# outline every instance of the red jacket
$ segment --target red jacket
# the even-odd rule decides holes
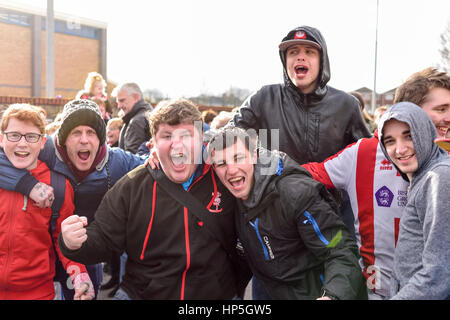
[[[34,205],[33,201],[19,193],[0,189],[0,300],[11,300],[20,299],[24,300],[47,299],[53,299],[54,295],[53,279],[55,271],[55,256],[54,245],[64,268],[71,272],[86,272],[85,266],[71,261],[62,255],[57,244],[57,239],[61,229],[61,222],[73,213],[74,207],[73,203],[74,193],[71,184],[66,180],[65,199],[60,212],[60,216],[57,221],[55,230],[51,236],[49,230],[52,208],[41,209]],[[37,167],[30,171],[32,175],[45,184],[50,185],[50,171],[45,163],[38,161]]]

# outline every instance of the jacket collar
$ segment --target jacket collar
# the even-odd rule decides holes
[[[145,110],[151,110],[150,105],[147,103],[146,103],[144,99],[142,99],[135,103],[135,104],[129,113],[125,114],[122,118],[122,119],[125,123],[129,123],[130,120],[139,112],[144,109]]]

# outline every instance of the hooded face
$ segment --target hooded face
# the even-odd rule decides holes
[[[303,94],[313,94],[319,98],[324,96],[327,91],[326,85],[330,79],[330,68],[326,43],[322,35],[319,30],[309,26],[301,26],[290,31],[283,39],[279,46],[279,53],[284,70],[284,82],[287,87],[298,89]],[[307,43],[311,47],[316,49],[319,53],[318,57],[305,56],[306,52],[294,53],[294,57],[290,57],[291,61],[288,63],[287,51],[298,45],[302,45],[307,48]],[[308,41],[294,41],[300,39],[304,39],[305,34]],[[316,59],[319,62],[316,64]]]
[[[95,130],[89,126],[81,125],[71,130],[67,137],[65,143],[67,154],[70,160],[75,167],[80,171],[85,171],[90,169],[94,161],[100,146],[100,141]]]
[[[410,181],[413,174],[418,176],[430,166],[448,155],[433,142],[436,137],[436,128],[429,116],[423,109],[412,103],[408,102],[401,102],[394,105],[385,112],[380,120],[378,128],[380,142],[380,146],[386,158],[394,164],[400,172],[408,176]],[[389,148],[395,150],[388,150],[388,146]]]
[[[418,169],[418,161],[409,126],[407,123],[399,121],[395,119],[391,119],[384,124],[383,131],[383,143],[388,154],[391,160],[399,170],[408,176],[409,180],[411,180],[413,175]]]
[[[286,50],[286,70],[289,77],[293,84],[300,89],[302,93],[307,94],[313,92],[317,87],[320,68],[320,51],[314,46],[306,44],[297,44],[290,47]]]

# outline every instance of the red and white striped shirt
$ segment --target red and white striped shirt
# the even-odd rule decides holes
[[[355,231],[357,242],[361,257],[360,263],[365,277],[370,299],[389,298],[390,279],[393,266],[394,252],[398,236],[400,218],[407,201],[407,190],[409,183],[402,178],[395,168],[385,157],[380,147],[377,131],[373,137],[360,139],[335,155],[330,157],[321,163],[311,163],[303,165],[313,176],[317,180],[323,183],[329,188],[336,188],[345,190],[349,195],[355,222]]]

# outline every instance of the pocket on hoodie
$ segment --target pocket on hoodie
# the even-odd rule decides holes
[[[146,287],[143,291],[141,295],[143,299],[153,299],[157,300],[166,299],[179,299],[181,291],[181,280],[177,277],[169,277],[165,278],[154,278],[150,280]]]

